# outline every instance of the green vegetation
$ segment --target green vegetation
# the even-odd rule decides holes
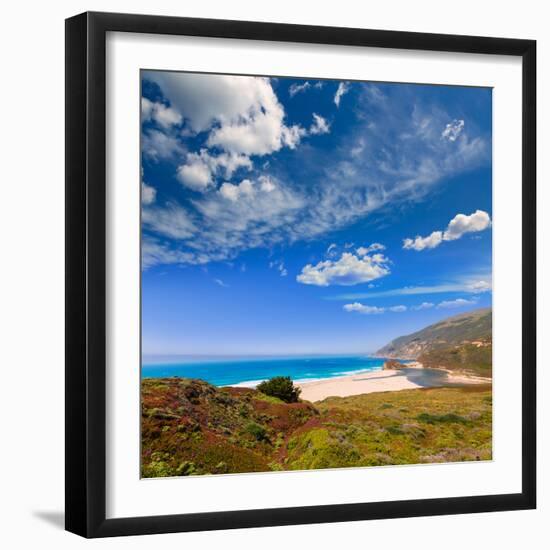
[[[458,388],[434,388],[375,393],[342,398],[333,397],[314,404],[299,401],[287,403],[277,398],[249,388],[217,388],[199,380],[169,378],[165,379],[144,379],[142,383],[142,476],[157,477],[281,470],[389,465],[491,459],[492,394],[490,384]]]
[[[427,368],[436,368],[441,367],[452,370],[458,370],[467,372],[481,376],[492,377],[492,344],[489,342],[480,342],[477,344],[465,343],[460,345],[444,348],[430,350],[420,355],[417,359]]]
[[[258,391],[268,396],[275,397],[287,403],[293,403],[298,402],[301,390],[294,385],[290,377],[278,376],[260,383],[257,387]]]
[[[412,334],[397,338],[379,350],[376,354],[383,357],[395,357],[417,359],[425,368],[441,368],[486,377],[492,377],[492,308],[485,308],[451,317],[440,322],[429,326]],[[391,359],[385,364],[393,364]]]
[[[454,316],[429,326],[412,334],[399,337],[377,351],[377,355],[383,357],[405,358],[416,359],[423,353],[434,350],[449,348],[469,342],[478,342],[486,344],[490,343],[492,338],[492,308],[485,308]]]

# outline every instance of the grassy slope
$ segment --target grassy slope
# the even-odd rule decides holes
[[[442,348],[463,343],[465,341],[490,340],[492,336],[492,308],[484,308],[450,317],[416,332],[395,339],[381,349],[377,351],[377,355],[391,357],[403,357],[407,355],[406,350],[415,343],[425,344],[428,350]]]
[[[471,344],[464,344],[441,349],[434,349],[420,355],[418,359],[424,367],[431,368],[437,368],[441,367],[453,370],[462,371],[481,376],[492,377],[492,345],[490,343],[483,347],[478,347]]]
[[[172,378],[168,379],[144,379],[142,389],[142,475],[148,477],[216,473],[229,473],[292,469],[303,469],[491,459],[491,387],[487,386],[411,390],[363,395],[345,398],[330,398],[314,405],[307,402],[286,404],[250,389],[240,388],[216,388],[202,381]]]
[[[450,317],[412,334],[397,338],[379,350],[376,355],[385,356],[418,359],[425,367],[436,368],[443,368],[462,371],[482,376],[492,376],[492,311],[490,307]],[[483,343],[481,346],[471,342]]]

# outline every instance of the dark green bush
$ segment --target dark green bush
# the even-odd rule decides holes
[[[417,415],[417,419],[422,422],[430,424],[443,423],[451,423],[470,424],[470,421],[466,418],[462,416],[452,413],[444,414],[442,415],[426,413],[422,413]]]
[[[294,385],[290,377],[278,376],[261,383],[257,386],[258,390],[266,395],[278,398],[285,402],[290,403],[298,402],[301,390]]]
[[[245,430],[247,432],[251,435],[258,441],[268,440],[267,433],[266,429],[262,426],[254,422],[250,422],[250,423],[246,425]]]

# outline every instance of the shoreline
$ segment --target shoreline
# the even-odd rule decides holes
[[[425,369],[419,362],[412,362],[402,369],[389,369],[330,378],[308,382],[300,382],[295,384],[301,389],[301,399],[313,402],[320,401],[330,397],[345,397],[363,394],[432,387],[455,386],[490,383],[492,379],[475,376],[464,373],[457,373],[444,369]]]

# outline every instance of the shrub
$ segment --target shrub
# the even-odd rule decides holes
[[[422,413],[417,415],[417,419],[422,422],[430,424],[443,423],[453,423],[468,424],[470,423],[468,419],[454,413],[450,413],[441,415],[426,413]]]
[[[279,376],[270,379],[259,384],[257,388],[260,392],[266,395],[278,398],[285,402],[290,403],[298,402],[301,390],[293,384],[292,380],[288,377]]]
[[[251,422],[245,426],[245,431],[254,437],[258,441],[267,440],[267,433],[265,428],[255,422]]]

